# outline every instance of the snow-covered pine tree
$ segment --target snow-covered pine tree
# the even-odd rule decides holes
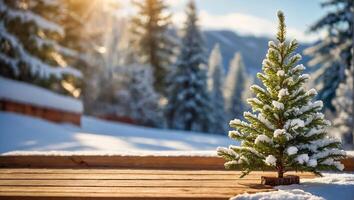
[[[250,86],[257,98],[248,99],[248,103],[252,106],[253,112],[245,112],[244,116],[247,121],[241,121],[237,119],[230,121],[230,126],[236,129],[235,131],[230,131],[229,136],[233,139],[242,141],[241,146],[231,146],[228,148],[219,147],[217,150],[218,154],[226,159],[225,168],[241,167],[243,170],[242,177],[246,175],[253,170],[262,170],[270,167],[276,170],[280,179],[284,173],[290,170],[307,171],[320,175],[319,170],[342,170],[344,166],[338,161],[345,156],[345,151],[339,149],[340,145],[340,141],[327,137],[326,128],[330,122],[324,119],[324,115],[321,113],[322,105],[321,101],[312,102],[312,100],[317,94],[315,89],[306,91],[304,85],[309,78],[309,74],[302,74],[304,68],[303,64],[295,65],[301,59],[301,55],[293,53],[298,45],[296,41],[287,42],[285,36],[285,25],[283,12],[278,11],[279,27],[277,35],[277,42],[269,41],[269,48],[266,58],[263,62],[263,73],[258,73],[257,76],[263,84],[264,88],[257,85]]]
[[[118,2],[95,0],[85,1],[63,0],[66,10],[66,14],[63,23],[66,34],[63,43],[71,48],[76,50],[78,54],[69,60],[73,65],[81,70],[85,77],[82,83],[82,100],[84,104],[84,109],[87,114],[113,114],[116,107],[114,100],[114,92],[121,82],[117,80],[117,73],[113,71],[119,64],[122,56],[120,51],[118,51],[117,47],[122,39],[121,34],[122,30],[126,30],[125,22],[116,15],[119,9]]]
[[[65,92],[60,81],[67,77],[82,77],[79,71],[68,66],[59,50],[64,48],[57,43],[59,38],[64,36],[64,29],[54,21],[54,16],[59,10],[60,2],[55,0],[51,1],[39,0],[18,1],[0,0],[0,55],[0,74],[7,77],[35,84],[61,92]]]
[[[197,15],[195,5],[192,0],[188,5],[186,10],[187,16],[187,20],[184,29],[184,35],[182,39],[182,43],[179,56],[173,73],[169,79],[170,83],[168,93],[168,103],[166,107],[166,116],[168,120],[168,124],[170,128],[189,130],[202,131],[206,132],[210,130],[211,121],[212,121],[210,113],[211,112],[210,97],[207,88],[207,84],[206,59],[204,45],[201,33],[197,24]]]
[[[342,140],[343,146],[352,146],[354,143],[354,132],[352,128],[354,122],[352,117],[353,111],[353,106],[352,108],[353,102],[353,66],[352,69],[346,71],[346,81],[340,84],[336,92],[336,97],[333,103],[337,111],[337,116],[334,122],[334,126],[338,129],[335,129],[336,133]]]
[[[320,66],[315,74],[314,79],[316,87],[319,91],[318,98],[324,101],[325,106],[333,110],[332,100],[335,96],[336,90],[340,83],[344,81],[344,77],[345,69],[349,69],[352,57],[351,50],[353,42],[354,26],[353,27],[354,9],[354,5],[353,0],[324,0],[321,6],[326,8],[330,11],[310,27],[310,31],[315,32],[322,30],[327,31],[327,36],[317,44],[305,50],[305,53],[313,56],[313,59],[309,63],[310,66],[315,66],[320,65]]]
[[[131,40],[132,46],[136,51],[143,64],[147,64],[153,67],[154,83],[155,90],[161,93],[166,93],[166,82],[165,78],[169,70],[174,53],[175,42],[172,39],[167,32],[170,25],[170,19],[171,15],[166,15],[167,6],[163,0],[144,0],[142,1],[135,1],[134,4],[138,9],[138,13],[131,19],[131,32],[132,36]]]
[[[225,98],[225,104],[228,120],[236,118],[242,118],[242,114],[246,107],[244,101],[242,97],[245,91],[246,87],[246,81],[247,77],[241,55],[239,52],[236,52],[230,64],[228,73],[225,82],[224,90]]]
[[[208,87],[210,95],[212,108],[212,112],[209,114],[213,115],[213,123],[212,127],[210,131],[217,133],[224,134],[226,128],[225,125],[226,120],[225,115],[224,101],[223,92],[223,82],[225,74],[224,73],[224,68],[222,62],[222,57],[219,44],[216,44],[212,50],[209,58],[208,71]]]
[[[102,65],[104,65],[104,69],[101,79],[103,84],[100,84],[100,88],[101,92],[98,100],[95,104],[99,106],[96,111],[122,117],[128,117],[132,119],[137,123],[141,125],[156,127],[165,127],[165,121],[163,117],[163,113],[159,104],[160,95],[154,90],[153,83],[153,76],[151,67],[147,65],[143,65],[139,63],[134,51],[132,51],[129,45],[129,33],[127,29],[122,33],[114,28],[109,32],[105,32],[108,34],[105,38],[104,46],[106,50],[103,56]],[[118,21],[114,21],[116,25]],[[108,91],[101,91],[105,89]],[[124,27],[122,25],[118,27]]]
[[[131,118],[141,125],[156,127],[164,127],[163,113],[160,107],[159,102],[160,97],[158,93],[154,90],[153,81],[153,77],[151,67],[135,63],[123,67],[125,68],[125,73],[122,74],[128,78],[123,84],[124,88],[120,88],[117,92],[117,100],[118,102],[117,107],[127,116]]]

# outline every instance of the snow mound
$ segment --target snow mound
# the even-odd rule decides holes
[[[297,184],[286,186],[280,186],[276,187],[279,191],[257,193],[255,194],[247,194],[247,193],[236,196],[230,199],[237,200],[283,200],[281,199],[299,200],[350,200],[354,199],[354,173],[323,173],[324,177],[322,177],[311,179],[301,179],[301,184],[297,185]]]
[[[291,190],[283,191],[283,190],[271,192],[264,192],[253,194],[245,194],[237,196],[233,198],[230,199],[233,200],[286,200],[324,200],[323,198],[310,194],[312,193],[305,192],[302,190],[296,189]]]
[[[22,82],[12,80],[0,77],[0,99],[9,100],[21,103],[31,104],[37,106],[51,108],[66,111],[78,113],[82,113],[83,109],[83,106],[81,101],[73,98],[57,94],[51,91],[32,85]]]
[[[99,155],[133,155],[142,154],[156,155],[159,150],[161,155],[202,155],[207,156],[216,154],[209,152],[214,150],[219,146],[227,146],[233,143],[227,136],[181,131],[151,128],[111,122],[106,121],[91,117],[82,116],[82,127],[78,127],[70,125],[52,123],[44,120],[14,113],[0,112],[0,153],[10,152],[17,155],[22,154],[26,155],[33,154],[64,155],[81,154],[86,155],[90,154]],[[186,151],[210,151],[208,152],[188,152]]]

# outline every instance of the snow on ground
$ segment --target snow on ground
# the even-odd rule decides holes
[[[354,151],[346,151],[348,157],[354,157]]]
[[[109,122],[86,116],[82,116],[82,127],[77,127],[72,125],[58,124],[53,123],[40,119],[18,114],[5,112],[0,112],[0,153],[11,152],[15,154],[25,154],[27,153],[22,151],[33,151],[26,154],[44,154],[50,155],[77,154],[132,155],[190,155],[211,156],[215,155],[215,149],[219,146],[226,146],[236,143],[225,136],[198,133],[172,130],[167,130],[142,127],[120,123]]]
[[[301,184],[297,185],[297,184],[286,186],[280,186],[276,187],[279,191],[269,192],[265,192],[253,194],[244,194],[236,196],[231,200],[281,200],[285,199],[290,200],[354,200],[354,173],[324,173],[324,177],[322,177],[311,179],[301,179]]]
[[[82,113],[83,109],[83,106],[81,101],[73,98],[57,94],[51,91],[29,84],[0,77],[0,99],[11,100],[17,102],[24,103],[41,106],[41,107],[45,107],[68,111],[71,112]]]

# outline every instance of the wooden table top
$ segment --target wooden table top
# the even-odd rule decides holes
[[[253,172],[240,180],[240,171],[210,170],[162,170],[140,169],[51,169],[17,168],[2,168],[0,171],[0,199],[47,199],[52,200],[61,199],[78,199],[82,200],[87,199],[152,199],[184,199],[227,199],[238,194],[271,191],[275,190],[269,186],[260,185],[260,176],[275,176],[275,172]],[[308,173],[300,173],[301,178],[313,178],[314,176]]]

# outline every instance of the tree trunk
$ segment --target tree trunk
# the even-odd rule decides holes
[[[284,173],[282,169],[278,169],[278,178],[283,178]]]

